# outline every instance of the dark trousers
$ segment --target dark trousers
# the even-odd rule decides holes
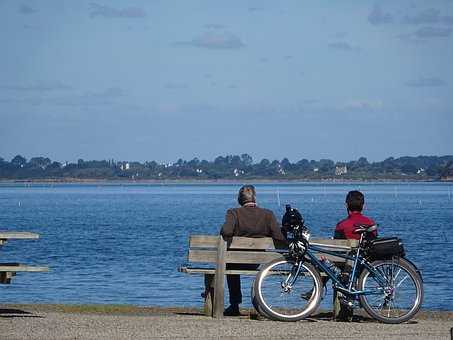
[[[241,286],[240,275],[236,274],[228,274],[227,277],[227,283],[229,291],[229,300],[231,305],[238,305],[242,303],[242,297]],[[258,269],[259,265],[253,264],[226,264],[226,270],[254,270]]]

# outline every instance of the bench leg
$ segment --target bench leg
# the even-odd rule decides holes
[[[3,284],[10,284],[11,282],[12,277],[16,275],[16,273],[14,272],[0,272],[0,283]]]
[[[214,291],[214,275],[212,274],[205,274],[204,277],[205,282],[205,286],[204,299],[205,297],[204,306],[204,314],[207,316],[213,317],[213,313]]]
[[[226,265],[225,263],[226,243],[221,236],[219,236],[217,252],[217,259],[215,275],[214,283],[215,287],[214,292],[214,307],[213,316],[216,318],[223,318],[224,306],[224,285]]]
[[[333,319],[336,321],[351,321],[353,316],[353,309],[350,307],[341,302],[342,297],[343,299],[343,295],[340,291],[334,290],[333,297]]]

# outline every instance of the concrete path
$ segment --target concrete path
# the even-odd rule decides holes
[[[450,339],[450,329],[453,325],[452,313],[420,313],[419,317],[410,323],[398,325],[386,325],[366,319],[358,322],[334,322],[320,315],[308,320],[291,323],[278,322],[261,319],[252,319],[248,316],[226,318],[221,320],[206,317],[190,310],[147,309],[134,311],[109,313],[95,312],[61,312],[58,308],[25,306],[17,307],[5,306],[0,308],[0,339],[106,339],[110,340],[119,339],[224,339],[412,339]]]

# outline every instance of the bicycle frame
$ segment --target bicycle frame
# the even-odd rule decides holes
[[[381,273],[377,272],[360,254],[360,246],[355,255],[348,255],[324,249],[318,246],[310,246],[310,244],[306,252],[306,257],[308,257],[310,262],[325,272],[334,283],[336,289],[351,295],[364,295],[377,294],[376,292],[366,291],[360,291],[355,289],[354,284],[359,268],[362,267],[370,271],[376,278],[381,285],[385,287],[387,283],[385,279],[383,278]],[[333,271],[314,255],[314,252],[332,255],[347,260],[353,261],[352,271],[347,286],[337,277]]]

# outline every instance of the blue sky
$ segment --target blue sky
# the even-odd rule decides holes
[[[171,161],[196,157],[212,160],[216,155],[250,153],[255,160],[288,158],[292,160],[330,158],[336,160],[349,160],[364,156],[371,160],[381,160],[390,156],[429,154],[434,155],[452,154],[453,100],[453,1],[222,1],[31,1],[0,0],[0,156],[8,160],[18,153],[28,157],[44,155],[56,160],[99,159]]]

